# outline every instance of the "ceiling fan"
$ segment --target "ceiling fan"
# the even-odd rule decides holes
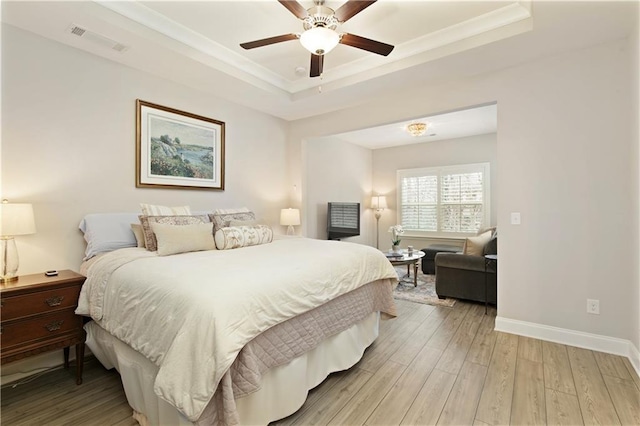
[[[324,6],[324,0],[314,0],[314,6],[306,10],[297,0],[278,0],[281,4],[302,21],[304,30],[301,34],[291,33],[239,44],[243,49],[251,49],[287,41],[299,39],[302,45],[311,52],[310,77],[319,77],[323,71],[323,63],[324,55],[334,48],[338,44],[343,44],[385,56],[389,55],[394,48],[394,46],[349,33],[340,33],[336,31],[339,25],[345,22],[375,2],[377,0],[349,0],[335,11],[328,7]]]

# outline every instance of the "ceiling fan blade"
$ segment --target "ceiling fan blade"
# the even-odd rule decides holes
[[[342,35],[339,43],[374,53],[385,56],[389,55],[394,48],[394,46],[384,43],[373,40],[363,37],[351,34],[346,33]]]
[[[302,20],[308,16],[307,10],[299,3],[295,0],[278,0],[282,5],[298,18]]]
[[[362,0],[349,0],[336,10],[334,15],[337,20],[341,22],[345,22],[354,16],[362,11],[369,6],[378,0],[370,0],[366,1]]]
[[[323,71],[323,67],[324,55],[318,55],[312,54],[311,57],[310,73],[310,77],[317,77],[321,75]]]
[[[251,49],[264,46],[273,44],[297,39],[298,37],[297,35],[292,33],[293,34],[287,34],[253,41],[239,44],[243,49]]]

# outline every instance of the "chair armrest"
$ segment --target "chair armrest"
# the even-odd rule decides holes
[[[438,267],[443,267],[457,269],[461,269],[484,272],[485,268],[485,260],[484,256],[467,255],[455,253],[438,253],[435,258],[436,274]]]

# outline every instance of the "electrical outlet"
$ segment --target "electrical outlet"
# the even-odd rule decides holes
[[[587,313],[600,315],[599,304],[599,300],[593,299],[587,299]]]

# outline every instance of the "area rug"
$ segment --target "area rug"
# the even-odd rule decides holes
[[[418,303],[442,306],[451,307],[456,303],[456,299],[451,298],[439,299],[435,290],[435,275],[426,275],[419,271],[418,274],[418,286],[414,288],[413,275],[409,278],[406,277],[407,270],[405,266],[395,268],[398,274],[400,281],[394,292],[394,298]]]

